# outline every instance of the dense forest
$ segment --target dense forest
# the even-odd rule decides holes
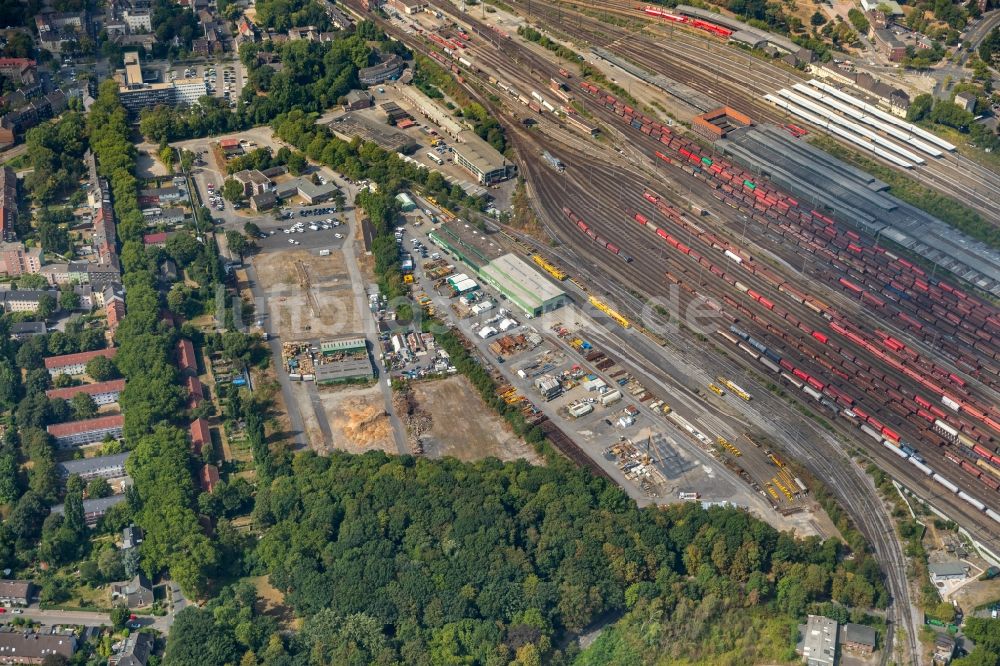
[[[638,509],[619,488],[563,463],[541,467],[488,460],[472,464],[370,454],[321,457],[308,453],[297,456],[288,471],[258,489],[252,519],[261,537],[246,558],[248,573],[265,573],[303,623],[303,631],[276,644],[273,625],[249,612],[243,632],[217,611],[184,610],[171,634],[166,664],[223,664],[266,649],[285,656],[271,663],[303,663],[292,656],[312,655],[310,663],[365,664],[553,664],[650,663],[662,648],[665,662],[743,663],[788,658],[795,639],[794,623],[807,611],[833,599],[864,608],[886,601],[877,566],[864,552],[848,560],[839,542],[795,539],[736,509],[685,504],[665,509]],[[587,653],[577,657],[575,643],[564,641],[601,618],[614,618],[625,613],[623,621]],[[199,635],[212,644],[206,652],[189,649]]]

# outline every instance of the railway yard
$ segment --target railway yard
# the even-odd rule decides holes
[[[752,117],[752,126],[734,122],[723,139],[712,142],[580,75],[580,67],[497,27],[517,25],[511,14],[467,12],[441,0],[429,6],[458,22],[466,39],[440,28],[431,35],[412,29],[419,18],[383,22],[387,31],[447,66],[504,123],[539,221],[555,243],[506,230],[500,235],[527,254],[537,253],[569,273],[566,290],[577,307],[594,306],[578,326],[548,336],[544,346],[506,359],[504,374],[541,372],[562,379],[565,392],[547,408],[579,423],[565,428],[601,434],[584,453],[611,461],[650,492],[686,493],[681,477],[708,454],[724,463],[719,486],[744,479],[776,510],[790,512],[808,489],[783,463],[786,456],[829,486],[870,541],[885,570],[893,603],[888,620],[905,630],[905,645],[886,645],[883,661],[895,650],[918,662],[917,629],[922,622],[907,583],[905,558],[869,477],[851,459],[860,450],[902,484],[963,527],[989,560],[1000,559],[1000,313],[992,299],[1000,295],[1000,256],[896,198],[878,180],[811,147],[800,135],[824,130],[972,206],[993,223],[1000,219],[1000,176],[952,150],[953,145],[876,114],[783,64],[767,62],[694,33],[705,29],[648,15],[625,2],[601,2],[600,9],[630,18],[631,28],[600,20],[585,2],[570,6],[512,0],[514,10],[591,61],[617,68],[617,85],[674,98],[668,106],[689,109],[683,123],[716,107],[733,107],[733,118]],[[652,394],[605,405],[578,385],[597,380],[626,394],[632,381]],[[635,421],[626,434],[614,424]],[[530,382],[510,389],[527,393]]]

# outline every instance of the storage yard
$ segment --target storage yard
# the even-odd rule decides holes
[[[533,464],[539,464],[543,462],[533,449],[511,432],[509,427],[478,398],[469,396],[473,390],[465,377],[455,376],[444,379],[417,383],[412,387],[416,405],[430,416],[431,427],[422,434],[423,453],[430,457],[441,457],[450,456],[469,461],[492,457],[504,460],[524,459]]]
[[[912,610],[906,561],[887,510],[848,451],[861,451],[906,488],[963,527],[985,558],[1000,562],[1000,410],[1000,313],[988,297],[1000,295],[1000,262],[994,251],[893,197],[884,183],[811,147],[806,137],[822,133],[963,202],[989,220],[1000,218],[1000,175],[971,161],[951,144],[906,123],[868,99],[727,46],[729,40],[766,51],[787,62],[807,62],[813,55],[733,19],[682,6],[650,12],[618,0],[602,3],[601,10],[629,20],[618,24],[576,7],[512,0],[509,5],[609,75],[612,87],[498,26],[512,26],[506,10],[491,18],[435,4],[472,36],[460,44],[433,28],[406,31],[385,23],[391,34],[450,68],[503,124],[546,238],[531,238],[504,227],[505,248],[451,225],[436,228],[429,238],[447,258],[417,278],[421,305],[452,318],[504,383],[499,395],[541,426],[557,449],[646,502],[690,500],[764,502],[773,516],[810,508],[810,488],[791,469],[803,469],[834,493],[877,553],[893,603],[885,618],[903,632],[890,632],[884,654],[903,661],[916,655],[919,618]],[[512,249],[567,295],[561,308],[503,330],[482,320],[505,314],[482,270]],[[660,99],[701,119],[697,138],[665,116],[665,106],[634,101]],[[588,303],[588,316],[554,328]],[[421,18],[404,19],[419,29]]]
[[[269,310],[282,340],[306,339],[333,336],[361,331],[360,314],[356,310],[350,279],[342,253],[337,251],[325,256],[306,250],[283,250],[279,252],[264,252],[254,259],[260,285],[265,289]]]

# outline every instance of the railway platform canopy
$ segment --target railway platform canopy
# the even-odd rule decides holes
[[[505,254],[490,262],[480,269],[479,274],[482,279],[501,292],[511,302],[533,317],[562,306],[566,300],[566,293],[544,277],[537,271],[520,258],[512,254]]]

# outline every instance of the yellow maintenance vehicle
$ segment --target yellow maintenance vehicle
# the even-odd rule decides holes
[[[569,275],[548,261],[539,254],[533,254],[532,259],[536,264],[556,279],[560,281],[566,280]]]
[[[630,321],[608,305],[593,296],[590,296],[589,301],[591,305],[608,315],[613,320],[621,326],[627,329],[631,327]]]

